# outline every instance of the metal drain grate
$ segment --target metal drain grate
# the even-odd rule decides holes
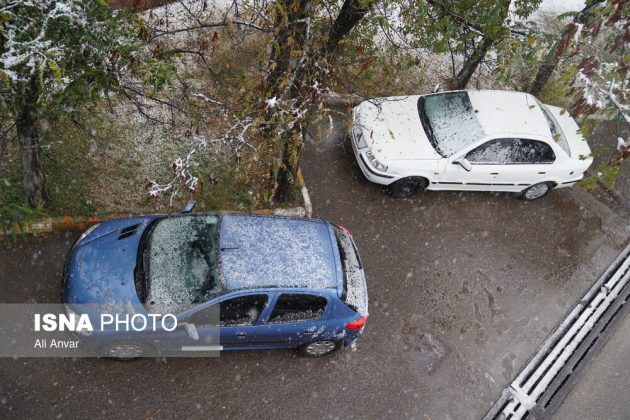
[[[504,390],[500,398],[485,416],[483,420],[493,420],[498,419],[515,420],[529,418],[541,418],[553,413],[568,391],[566,385],[585,365],[584,361],[588,355],[595,354],[606,342],[601,339],[612,322],[618,319],[617,315],[624,309],[628,309],[629,305],[624,306],[630,299],[630,246],[628,246],[605,272],[560,325],[543,344],[535,355],[508,388]]]

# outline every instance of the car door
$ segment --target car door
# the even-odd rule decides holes
[[[254,292],[228,296],[213,305],[204,308],[187,317],[186,322],[195,325],[200,341],[208,334],[215,332],[218,323],[221,346],[225,349],[237,349],[246,348],[254,345],[257,339],[257,332],[260,328],[259,320],[267,308],[270,296],[266,293]]]
[[[463,157],[470,165],[468,172],[463,165],[456,163],[462,160],[462,158],[456,159],[446,169],[442,178],[446,181],[457,181],[461,183],[461,189],[503,191],[519,191],[528,186],[544,180],[549,176],[548,172],[555,160],[555,154],[549,145],[541,141],[516,138],[499,138],[490,140],[467,152]]]
[[[283,347],[290,348],[297,347],[305,343],[316,341],[318,336],[322,335],[325,331],[327,321],[327,317],[330,312],[332,303],[327,295],[323,294],[304,292],[280,292],[275,300],[273,308],[264,322],[265,327],[258,337],[258,345],[277,348]]]
[[[471,190],[486,191],[491,190],[502,189],[501,185],[494,185],[502,182],[498,180],[499,170],[505,161],[505,156],[509,156],[511,144],[503,139],[491,139],[474,148],[466,153],[451,160],[451,164],[447,165],[438,183],[440,189]]]
[[[495,148],[494,153],[490,148],[480,151],[476,149],[470,152],[466,156],[473,166],[473,160],[477,161],[485,170],[490,171],[492,188],[494,190],[520,191],[529,186],[553,178],[552,171],[556,156],[551,146],[543,141],[519,138],[504,138],[494,140],[494,144],[501,143],[501,148]],[[488,160],[492,164],[484,164],[483,160]],[[495,156],[495,161],[491,162],[493,152]]]

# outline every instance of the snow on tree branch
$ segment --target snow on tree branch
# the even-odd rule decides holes
[[[573,86],[577,96],[577,101],[573,112],[589,114],[602,111],[610,107],[617,110],[626,120],[630,122],[630,82],[627,76],[628,69],[627,56],[622,52],[627,50],[630,46],[630,18],[628,14],[630,7],[628,0],[610,0],[607,5],[601,7],[596,11],[598,19],[595,19],[588,31],[582,30],[583,25],[579,25],[573,39],[576,46],[576,54],[580,54],[582,58],[577,66],[577,72],[573,81]]]

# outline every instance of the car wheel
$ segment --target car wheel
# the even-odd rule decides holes
[[[428,185],[428,180],[424,178],[420,177],[406,177],[398,180],[388,186],[388,193],[394,197],[401,198],[408,197],[412,195],[421,190],[424,190]]]
[[[535,184],[527,188],[521,192],[520,197],[522,199],[528,201],[534,200],[542,197],[548,193],[552,188],[552,184],[547,182]]]
[[[99,352],[100,356],[119,361],[129,361],[143,356],[147,351],[146,347],[140,344],[134,343],[114,343],[101,348]]]
[[[325,356],[331,354],[335,352],[341,347],[341,343],[337,341],[327,340],[323,340],[306,344],[298,348],[298,353],[303,356],[310,357],[320,357]]]

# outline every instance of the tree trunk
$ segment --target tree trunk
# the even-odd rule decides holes
[[[309,75],[318,73],[309,65],[316,60],[315,54],[322,53],[330,57],[334,56],[340,42],[368,12],[373,0],[366,7],[362,7],[358,0],[345,0],[341,10],[331,28],[323,51],[311,51],[306,63],[296,66],[294,60],[300,60],[292,56],[293,51],[303,51],[307,48],[307,27],[304,21],[309,17],[311,0],[283,0],[279,3],[285,12],[279,15],[276,25],[280,28],[273,43],[272,60],[275,65],[267,78],[267,93],[272,97],[295,100],[294,108],[301,109],[312,105],[313,98],[311,96],[313,80],[308,79]],[[276,184],[272,200],[276,203],[285,203],[292,200],[299,162],[303,148],[303,124],[294,124],[292,128],[282,133],[282,138],[278,138],[273,127],[274,115],[271,109],[268,121],[272,122],[267,133],[275,144],[280,143],[282,147],[279,156],[280,164],[273,176]]]
[[[368,12],[374,3],[373,0],[368,1],[365,6],[361,6],[360,0],[345,0],[339,14],[331,27],[325,47],[325,56],[333,56],[337,52],[340,42],[359,22]]]
[[[36,207],[42,201],[47,202],[49,198],[47,194],[43,169],[39,134],[37,128],[37,117],[38,81],[34,77],[29,86],[25,101],[16,119],[16,129],[20,145],[23,179],[23,189],[26,196],[31,207]]]
[[[271,60],[274,65],[266,79],[267,90],[270,97],[276,97],[279,99],[291,90],[293,79],[293,73],[295,69],[292,62],[292,51],[303,51],[307,26],[305,21],[308,16],[308,6],[311,0],[280,0],[276,6],[282,11],[278,11],[275,24],[279,29],[273,41],[272,46]]]
[[[534,81],[527,91],[531,94],[537,96],[541,93],[559,63],[561,54],[557,53],[560,51],[561,46],[565,44],[567,40],[565,36],[566,29],[560,39],[556,42],[544,61],[539,68]]]
[[[274,66],[266,79],[267,93],[271,99],[275,97],[284,101],[292,100],[303,101],[300,94],[302,85],[300,78],[303,73],[296,65],[299,58],[293,56],[295,51],[304,52],[307,34],[307,22],[310,0],[283,0],[277,3],[280,8],[276,22],[279,30],[272,44],[272,59]],[[275,186],[272,201],[276,203],[284,203],[290,201],[293,197],[293,187],[297,178],[297,173],[302,147],[302,136],[300,124],[294,124],[292,128],[278,135],[278,129],[274,123],[282,123],[283,116],[275,114],[276,110],[271,109],[267,118],[269,125],[265,131],[265,135],[269,137],[271,144],[281,144],[278,156],[280,163],[274,171]],[[296,102],[294,108],[300,107],[302,103]]]
[[[450,86],[455,90],[460,89],[464,90],[473,74],[485,57],[486,54],[495,42],[501,41],[503,30],[502,26],[494,31],[492,27],[483,32],[481,43],[476,45],[474,50],[469,59],[465,61],[461,69],[452,81]],[[510,8],[511,0],[504,0],[500,2],[499,18],[501,23],[505,22]]]
[[[292,201],[295,183],[297,179],[297,172],[299,167],[299,163],[303,147],[302,139],[303,133],[297,132],[289,133],[291,138],[286,138],[282,152],[281,164],[276,177],[277,187],[275,191],[273,200],[277,203],[284,203]],[[296,147],[297,149],[294,156],[291,153],[291,147]]]
[[[455,78],[452,80],[452,87],[454,90],[465,89],[470,79],[477,68],[484,58],[487,52],[493,44],[495,42],[488,37],[484,36],[481,44],[477,45],[470,58],[465,62]]]
[[[539,68],[534,81],[528,90],[528,92],[537,97],[543,90],[560,61],[560,58],[568,46],[570,39],[575,33],[577,23],[583,24],[587,23],[587,12],[592,8],[605,0],[591,0],[574,18],[572,22],[565,26],[561,34],[560,39],[556,42]]]

